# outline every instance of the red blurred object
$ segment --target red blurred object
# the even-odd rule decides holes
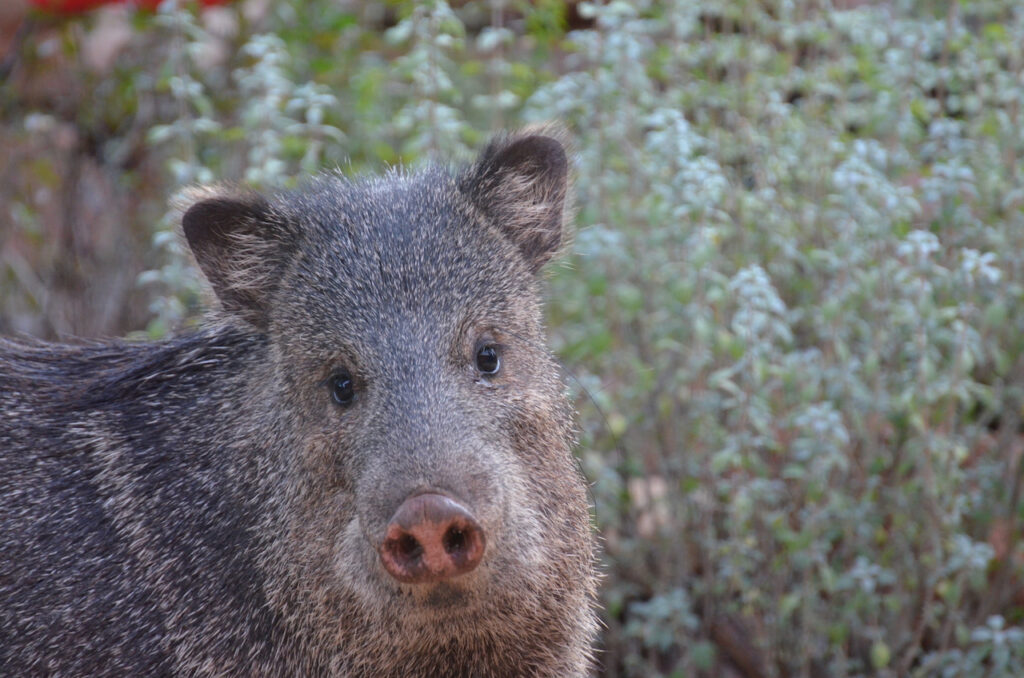
[[[162,0],[29,0],[29,4],[38,8],[48,11],[61,14],[68,14],[85,12],[106,5],[131,5],[152,10],[157,8]],[[198,0],[201,6],[210,6],[224,4],[231,0]]]

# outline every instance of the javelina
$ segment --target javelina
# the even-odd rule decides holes
[[[185,237],[221,306],[197,332],[158,343],[100,343],[69,346],[19,341],[0,342],[0,675],[119,675],[578,676],[587,672],[595,627],[593,546],[585,487],[572,458],[573,425],[556,364],[544,345],[536,275],[562,243],[568,160],[560,142],[543,133],[523,133],[494,140],[473,165],[456,174],[437,167],[358,182],[324,175],[300,190],[267,196],[216,189],[198,195],[182,217]]]

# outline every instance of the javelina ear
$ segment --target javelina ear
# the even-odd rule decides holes
[[[212,286],[224,309],[237,314],[263,330],[267,326],[268,303],[293,249],[292,240],[285,225],[275,218],[268,202],[256,193],[221,193],[215,189],[201,189],[188,196],[194,201],[182,217],[183,230],[189,245],[200,267]]]
[[[565,148],[560,141],[548,135],[527,133],[522,135],[497,138],[482,152],[478,160],[460,180],[460,188],[518,248],[535,273],[556,254],[564,240],[563,226],[568,179],[568,162]]]

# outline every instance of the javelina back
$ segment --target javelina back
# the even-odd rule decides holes
[[[526,133],[495,139],[472,166],[455,174],[438,167],[356,183],[325,175],[302,189],[266,196],[215,189],[197,195],[182,219],[185,236],[221,307],[197,332],[155,344],[109,343],[68,346],[17,341],[0,341],[0,675],[121,675],[576,676],[586,673],[595,628],[593,547],[585,487],[570,455],[574,429],[555,361],[545,348],[536,275],[562,242],[568,162],[561,143],[543,134]]]

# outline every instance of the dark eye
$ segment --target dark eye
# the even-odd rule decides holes
[[[355,398],[355,393],[353,381],[350,375],[346,372],[342,372],[331,376],[328,382],[331,392],[333,400],[340,406],[346,406],[351,405]]]
[[[489,375],[497,374],[501,367],[501,363],[499,353],[496,347],[492,345],[484,345],[477,350],[476,357],[476,364],[477,368],[481,373]]]

